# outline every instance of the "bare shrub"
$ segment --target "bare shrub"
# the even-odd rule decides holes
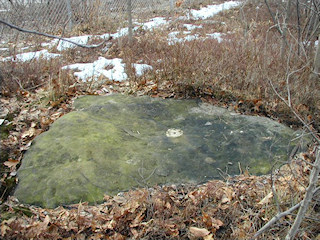
[[[222,98],[230,102],[236,102],[244,100],[262,101],[265,109],[280,116],[290,115],[289,108],[280,103],[273,91],[270,82],[272,82],[274,86],[280,93],[290,97],[293,104],[300,109],[304,119],[313,115],[313,120],[320,119],[320,82],[312,82],[308,80],[312,67],[313,53],[296,55],[299,45],[294,37],[286,39],[290,45],[283,58],[279,55],[282,46],[281,37],[277,33],[277,29],[271,26],[268,10],[263,5],[256,9],[256,5],[248,4],[243,8],[247,19],[251,19],[247,24],[248,28],[243,33],[243,23],[240,11],[234,16],[235,12],[228,12],[218,17],[227,23],[223,30],[234,29],[231,33],[225,31],[224,40],[220,43],[214,39],[204,39],[206,31],[216,32],[215,26],[221,30],[220,26],[216,24],[207,24],[199,39],[191,41],[180,42],[173,45],[168,44],[165,31],[140,36],[130,45],[122,49],[125,61],[134,62],[143,59],[147,63],[153,66],[154,70],[149,76],[150,80],[158,84],[158,88],[165,86],[177,95],[188,97],[203,96],[208,95],[218,99]],[[296,32],[294,28],[289,28],[288,32],[292,35]],[[288,96],[287,82],[290,82],[290,96]],[[141,83],[141,79],[133,78],[136,82]],[[315,128],[320,129],[316,123]],[[289,77],[288,72],[292,72]]]

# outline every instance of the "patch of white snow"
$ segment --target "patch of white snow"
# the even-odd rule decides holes
[[[157,17],[153,18],[148,22],[140,24],[138,24],[143,26],[143,29],[147,30],[151,30],[153,29],[161,26],[167,24],[167,22],[165,18],[163,17]]]
[[[175,36],[180,32],[173,32],[168,34],[168,38],[167,38],[169,46],[170,45],[174,45],[176,43],[182,43],[188,41],[192,41],[198,39],[199,39],[199,34],[192,35],[188,35],[183,38],[179,38]]]
[[[40,50],[42,51],[30,52],[18,54],[17,55],[4,58],[3,57],[3,61],[17,61],[24,62],[29,61],[35,59],[43,58],[45,59],[49,59],[58,57],[62,56],[60,54],[50,53],[49,54],[48,50]]]
[[[120,58],[108,59],[99,56],[98,60],[91,63],[84,63],[68,65],[63,67],[62,69],[72,69],[77,71],[73,74],[83,81],[91,80],[95,80],[101,75],[105,76],[111,80],[120,81],[125,81],[128,77],[125,71],[125,65]],[[134,64],[135,69],[138,76],[140,76],[147,70],[152,68],[151,66],[144,64]],[[107,67],[111,69],[106,70]]]
[[[74,44],[66,41],[55,39],[52,42],[53,45],[55,45],[58,41],[59,43],[57,47],[57,50],[60,51],[66,50],[70,48],[74,48],[77,46]],[[89,40],[92,36],[93,35],[83,35],[85,36],[81,36],[66,38],[66,39],[79,44],[87,44]]]
[[[206,35],[211,38],[216,39],[220,44],[223,40],[222,37],[224,34],[223,33],[215,32],[216,33],[206,34]]]
[[[138,76],[142,76],[146,71],[154,69],[152,67],[152,66],[145,64],[133,64],[133,65],[135,69],[137,77]]]
[[[185,24],[183,25],[186,29],[187,28],[188,31],[191,31],[195,29],[203,28],[203,26],[201,25]]]
[[[209,5],[206,7],[199,9],[201,10],[196,10],[192,9],[191,12],[192,18],[197,19],[206,19],[212,17],[222,11],[224,11],[238,6],[242,3],[241,2],[235,1],[229,1],[222,4],[214,5]]]

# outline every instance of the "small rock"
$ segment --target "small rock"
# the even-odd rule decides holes
[[[209,164],[212,164],[216,162],[216,160],[210,157],[206,157],[204,161]]]
[[[166,136],[171,138],[175,138],[179,137],[183,135],[183,131],[181,129],[177,129],[171,128],[173,129],[168,129],[166,132]]]

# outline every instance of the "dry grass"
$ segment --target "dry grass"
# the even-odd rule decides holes
[[[248,4],[244,9],[246,19],[252,19],[244,24],[241,11],[229,11],[218,16],[219,21],[225,21],[224,25],[211,22],[204,23],[202,29],[193,30],[192,33],[198,33],[202,38],[207,33],[223,31],[225,40],[220,43],[213,39],[203,39],[169,45],[167,43],[167,35],[170,31],[181,30],[187,30],[182,28],[182,22],[177,22],[167,31],[156,31],[137,36],[131,45],[127,45],[122,48],[123,56],[126,62],[133,63],[141,60],[153,66],[154,71],[150,73],[147,80],[157,83],[158,87],[168,86],[167,90],[173,92],[179,96],[185,96],[202,97],[207,96],[229,102],[250,101],[262,101],[265,109],[269,112],[277,113],[283,116],[290,113],[289,109],[282,104],[272,88],[270,82],[274,85],[275,89],[286,99],[289,85],[290,90],[292,104],[303,116],[306,120],[311,118],[315,122],[320,122],[320,82],[309,82],[309,76],[312,68],[313,52],[306,47],[304,51],[310,53],[297,55],[297,45],[294,37],[288,38],[290,45],[284,57],[280,58],[281,39],[275,28],[271,28],[270,17],[265,6],[261,6],[257,11],[255,6]],[[131,79],[138,84],[145,84],[146,76],[139,80],[131,74]],[[319,125],[315,123],[315,128],[319,130]],[[246,31],[244,34],[244,25],[247,25]],[[288,85],[286,80],[290,74]],[[294,28],[291,32],[293,37]]]

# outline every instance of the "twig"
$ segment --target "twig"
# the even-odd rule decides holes
[[[309,180],[309,185],[306,191],[305,196],[301,203],[301,206],[295,219],[294,223],[291,227],[285,239],[289,240],[293,239],[296,235],[298,231],[302,221],[309,206],[313,197],[314,192],[315,194],[316,185],[320,171],[320,148],[319,146],[316,152],[316,159],[314,163],[314,167],[312,168]]]
[[[313,137],[318,144],[320,144],[320,139],[317,135],[311,128],[293,108],[289,104],[279,93],[275,88],[271,80],[269,78],[269,82],[273,90],[278,97],[289,107],[292,112],[298,119],[307,129]]]
[[[279,213],[275,216],[266,224],[257,232],[255,234],[253,237],[253,239],[257,238],[259,236],[275,223],[281,219],[282,218],[288,215],[295,210],[301,206],[302,202],[303,201],[301,201],[286,211]]]
[[[282,37],[282,35],[283,33],[278,24],[272,11],[267,1],[268,0],[265,0],[265,3],[268,9],[270,15],[272,19],[274,24],[275,24],[276,28]]]
[[[1,23],[9,27],[17,30],[23,32],[38,35],[47,37],[57,39],[71,43],[80,47],[87,48],[96,48],[101,46],[107,41],[104,41],[96,45],[90,45],[82,44],[72,41],[68,39],[53,35],[40,32],[33,30],[24,29],[0,19],[0,23]]]
[[[271,172],[270,178],[271,176],[271,181],[272,183],[271,188],[273,196],[274,199],[276,204],[278,213],[280,212],[280,205],[278,195],[275,188],[273,174],[273,169]]]

